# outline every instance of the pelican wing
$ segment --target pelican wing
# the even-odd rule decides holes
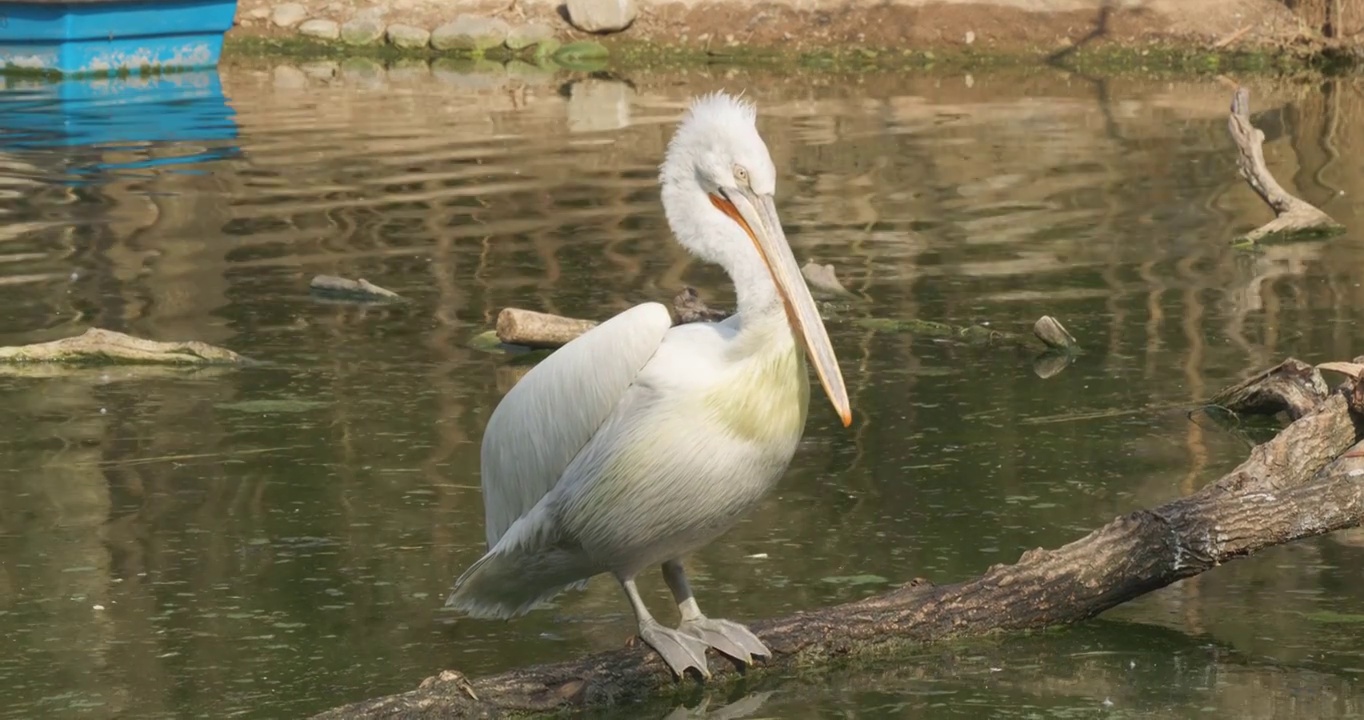
[[[559,482],[564,471],[606,420],[649,359],[655,354],[672,323],[668,310],[660,303],[644,303],[618,314],[558,349],[521,378],[500,402],[487,423],[481,449],[481,475],[484,498],[488,547],[492,548],[512,524],[531,509]]]

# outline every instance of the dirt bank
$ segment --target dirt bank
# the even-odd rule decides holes
[[[469,2],[442,0],[241,0],[236,25],[228,38],[287,38],[310,34],[315,42],[332,43],[362,53],[366,44],[394,49],[393,24],[419,28],[418,42],[396,52],[436,54],[452,51],[422,42],[420,35],[467,16],[505,22],[499,27],[515,29],[539,24],[551,34],[550,43],[596,40],[611,49],[652,47],[700,57],[766,50],[785,55],[816,51],[906,52],[953,51],[1000,55],[1054,56],[1078,49],[1164,46],[1204,52],[1256,52],[1344,45],[1356,48],[1364,41],[1364,5],[1320,0],[778,0],[635,0],[636,13],[628,26],[616,32],[591,33],[575,28],[560,0],[505,0]]]

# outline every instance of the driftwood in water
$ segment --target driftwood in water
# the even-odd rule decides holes
[[[1227,126],[1238,150],[1237,162],[1240,174],[1250,186],[1274,211],[1276,219],[1240,237],[1241,241],[1254,242],[1272,235],[1282,236],[1315,231],[1336,231],[1341,226],[1320,209],[1290,194],[1279,185],[1268,169],[1263,156],[1264,133],[1251,124],[1249,113],[1249,91],[1239,86],[1234,94]]]
[[[310,281],[310,291],[322,295],[362,301],[382,301],[389,302],[402,299],[398,294],[373,284],[364,279],[352,280],[340,277],[324,275],[317,275]]]
[[[557,348],[596,326],[597,321],[561,316],[519,308],[509,307],[499,313],[496,323],[495,338],[502,343],[540,349]],[[931,321],[884,318],[859,318],[853,323],[868,330],[907,333],[946,340],[974,346],[1008,346],[1037,349],[1037,345],[1025,336],[980,325],[958,326]],[[676,324],[719,321],[731,315],[728,311],[711,308],[702,301],[694,288],[685,287],[673,298],[673,308]],[[1034,326],[1034,334],[1049,348],[1070,351],[1076,348],[1077,342],[1056,319],[1044,315]],[[470,342],[480,349],[493,350],[490,334],[483,333]]]
[[[520,308],[508,307],[499,312],[496,322],[496,335],[501,342],[511,345],[519,345],[534,348],[556,348],[565,344],[596,326],[596,321],[554,315]]]
[[[1364,524],[1364,382],[1358,379],[1331,393],[1314,368],[1292,359],[1256,377],[1225,399],[1231,411],[1246,413],[1294,412],[1300,416],[1268,442],[1254,448],[1242,465],[1198,492],[1149,510],[1136,510],[1058,549],[1027,551],[1016,564],[992,566],[979,578],[940,587],[918,580],[863,600],[750,624],[776,655],[748,672],[793,671],[857,656],[875,658],[908,646],[1001,631],[1031,630],[1083,621],[1121,603],[1269,547]],[[453,670],[425,680],[416,690],[335,708],[316,717],[332,720],[391,717],[432,718],[496,717],[511,714],[581,712],[686,690],[695,680],[678,681],[648,647],[635,646],[565,662],[528,667],[472,680]],[[722,686],[739,676],[734,665],[711,654],[712,685]]]
[[[499,313],[496,323],[496,338],[503,343],[540,349],[555,348],[563,345],[596,326],[598,322],[589,320],[562,316],[513,307],[508,307]],[[694,288],[686,286],[673,298],[673,309],[676,324],[719,321],[728,316],[728,312],[710,308],[702,301]]]
[[[234,365],[247,363],[247,359],[232,351],[196,341],[178,342],[162,342],[138,338],[114,331],[91,328],[81,335],[48,342],[20,346],[0,347],[0,363],[160,364],[165,365]]]

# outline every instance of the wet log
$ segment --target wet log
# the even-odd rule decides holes
[[[597,321],[562,316],[513,307],[508,307],[499,313],[496,323],[496,338],[503,343],[539,349],[548,349],[560,347],[596,326]],[[694,288],[686,286],[673,299],[674,323],[679,324],[720,321],[731,313],[706,306]]]
[[[1270,207],[1276,215],[1274,220],[1238,238],[1238,241],[1251,243],[1274,237],[1286,239],[1298,235],[1321,232],[1330,233],[1341,229],[1340,225],[1320,209],[1290,194],[1280,186],[1268,169],[1263,156],[1264,133],[1251,124],[1249,113],[1249,91],[1243,87],[1238,87],[1234,94],[1227,126],[1238,150],[1237,163],[1240,174],[1250,186]]]
[[[1124,602],[1266,548],[1364,524],[1364,421],[1358,411],[1364,392],[1361,379],[1330,392],[1315,369],[1292,359],[1255,377],[1226,399],[1237,412],[1275,413],[1292,409],[1300,416],[1270,440],[1254,448],[1241,466],[1195,493],[1152,509],[1135,510],[1060,548],[1028,550],[1015,565],[996,565],[975,579],[940,587],[918,579],[883,594],[848,603],[750,624],[775,653],[746,672],[750,675],[809,670],[858,658],[874,660],[924,644],[1000,632],[1033,630],[1084,621]],[[676,697],[695,687],[696,679],[677,680],[647,647],[636,645],[571,661],[527,667],[472,680],[451,669],[426,680],[416,690],[334,708],[315,717],[331,720],[370,718],[458,718],[590,711],[662,696]],[[711,653],[712,687],[723,688],[744,672]]]
[[[213,365],[245,365],[249,360],[230,350],[196,341],[176,342],[165,342],[142,339],[117,332],[95,328],[91,328],[81,335],[48,342],[19,346],[0,347],[0,363],[20,364],[29,363],[104,364]]]
[[[594,327],[599,323],[589,320],[566,317],[519,308],[509,307],[502,310],[496,319],[496,335],[501,342],[511,345],[519,345],[532,348],[558,348]]]

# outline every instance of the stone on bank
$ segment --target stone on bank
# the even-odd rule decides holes
[[[282,28],[292,28],[307,18],[307,9],[300,3],[288,2],[275,7],[270,16],[271,22],[275,25]]]
[[[569,22],[580,30],[596,33],[617,32],[625,29],[635,20],[637,13],[636,0],[567,0],[566,5]]]
[[[506,37],[506,46],[513,50],[520,50],[543,43],[553,38],[555,32],[549,25],[539,22],[533,22],[511,28]]]
[[[317,18],[306,20],[298,26],[298,32],[302,35],[315,38],[327,40],[335,40],[339,38],[340,32],[339,26],[335,21]]]
[[[396,24],[388,27],[387,32],[387,41],[395,47],[405,49],[419,49],[427,47],[430,43],[431,33],[424,28],[401,24]]]
[[[385,26],[381,21],[372,16],[360,16],[349,21],[340,27],[340,39],[347,44],[356,45],[366,45],[373,44],[385,35]]]
[[[505,43],[510,29],[505,21],[495,18],[487,18],[469,15],[460,15],[455,21],[437,27],[430,35],[430,45],[439,50],[462,50],[481,51],[500,46]]]

